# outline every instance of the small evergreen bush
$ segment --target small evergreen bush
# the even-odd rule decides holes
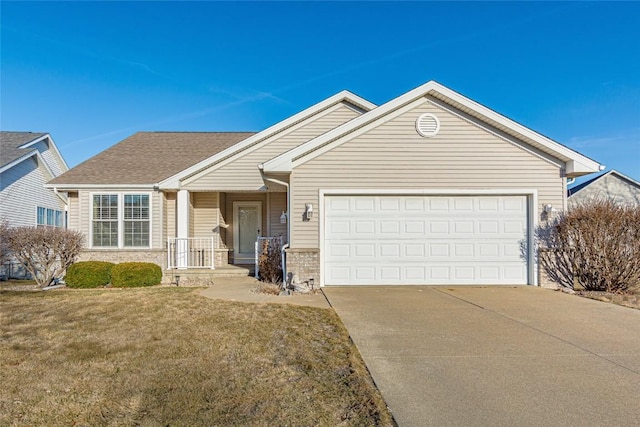
[[[65,281],[66,285],[72,288],[93,288],[105,286],[111,282],[111,270],[116,265],[110,262],[98,261],[86,261],[72,264],[67,270]]]
[[[111,273],[111,284],[115,287],[140,287],[157,285],[161,283],[162,277],[162,272],[161,267],[153,263],[139,262],[125,262],[114,266]]]

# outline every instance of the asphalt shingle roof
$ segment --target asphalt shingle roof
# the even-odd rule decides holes
[[[87,184],[103,185],[132,184],[154,184],[172,176],[221,151],[255,134],[251,132],[140,132],[131,136],[73,168],[49,182],[51,184]]]
[[[32,147],[24,149],[18,148],[22,145],[46,135],[46,133],[22,132],[4,131],[0,131],[0,167],[4,166],[12,162],[30,152],[36,151]]]

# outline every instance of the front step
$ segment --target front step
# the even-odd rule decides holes
[[[254,265],[225,265],[212,269],[173,269],[164,271],[163,279],[163,283],[184,285],[191,284],[201,284],[205,285],[213,283],[217,278],[240,277],[253,277]]]

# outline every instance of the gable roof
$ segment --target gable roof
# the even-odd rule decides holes
[[[603,168],[599,163],[508,118],[434,81],[430,81],[384,104],[365,114],[266,162],[260,166],[266,173],[291,172],[294,167],[304,163],[322,152],[321,147],[331,148],[344,142],[355,132],[379,120],[385,116],[426,96],[430,96],[435,99],[453,107],[505,133],[529,144],[539,150],[564,162],[567,176],[578,176],[599,171]]]
[[[139,132],[127,138],[47,183],[47,187],[64,188],[70,189],[93,186],[152,186],[165,179],[255,134],[251,132]]]
[[[46,133],[0,131],[0,168],[3,168],[23,157],[29,157],[34,154],[37,150],[30,147],[21,147],[24,145],[37,139],[39,139],[47,135]]]
[[[609,171],[589,180],[582,183],[567,190],[569,198],[570,197],[575,194],[597,181],[608,176],[612,176],[627,182],[636,187],[640,189],[640,182],[637,181],[615,170],[611,170]]]
[[[222,161],[240,153],[247,149],[260,143],[300,123],[321,112],[341,103],[345,103],[365,113],[370,111],[376,107],[376,105],[346,90],[344,90],[286,119],[279,122],[241,142],[200,161],[192,166],[167,177],[159,183],[159,188],[177,188],[181,180],[198,173]]]
[[[29,158],[36,157],[39,165],[44,168],[52,178],[69,169],[51,136],[47,133],[37,132],[26,132],[0,131],[0,172],[7,170]],[[49,151],[52,153],[53,157],[42,157],[40,151],[34,146],[41,141],[45,141]],[[58,165],[49,164],[55,160],[59,161]]]

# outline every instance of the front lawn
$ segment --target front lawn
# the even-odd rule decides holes
[[[174,426],[219,425],[392,425],[391,415],[386,408],[345,328],[332,310],[284,305],[249,304],[206,299],[198,295],[198,289],[160,287],[149,289],[62,290],[43,292],[0,292],[0,425],[150,425]]]

